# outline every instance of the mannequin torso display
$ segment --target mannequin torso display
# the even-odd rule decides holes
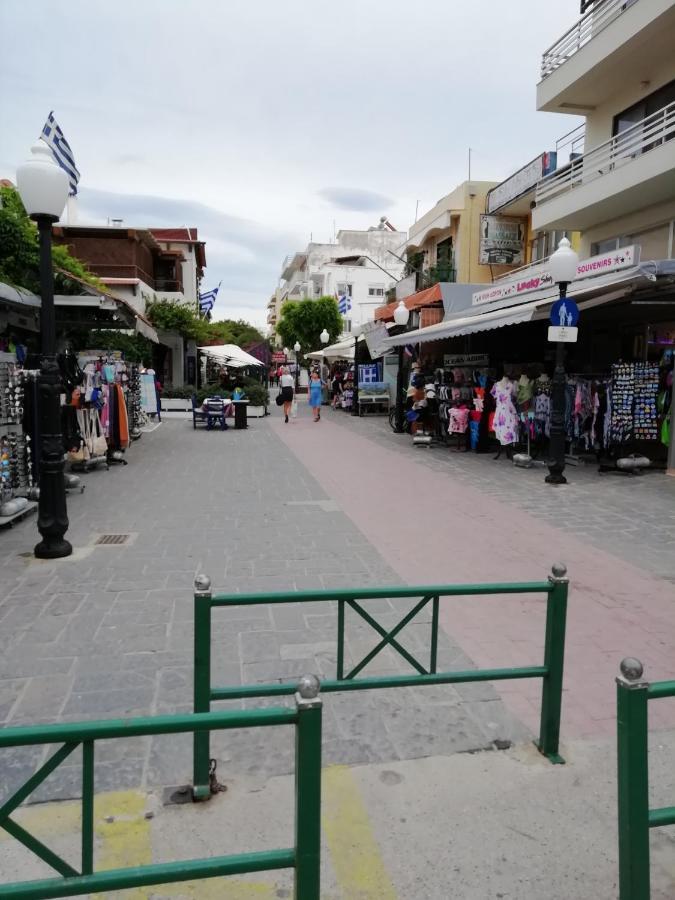
[[[533,395],[533,384],[526,374],[522,374],[518,382],[517,395],[517,402],[521,411],[527,410]]]
[[[494,421],[494,432],[501,445],[509,445],[516,442],[518,433],[518,417],[514,402],[516,394],[516,385],[505,375],[501,380],[495,383],[491,389],[491,393],[495,400],[496,406]]]

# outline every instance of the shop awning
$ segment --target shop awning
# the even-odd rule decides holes
[[[354,356],[354,337],[326,347],[306,354],[306,358],[317,360],[328,359],[338,359],[353,360]]]
[[[121,314],[127,326],[134,328],[136,332],[155,343],[159,343],[159,338],[156,331],[148,320],[134,309],[128,302],[121,298],[106,294],[84,294],[82,295],[55,295],[54,300],[55,306],[90,309],[94,308]],[[104,327],[99,323],[97,327]]]
[[[223,345],[203,346],[197,348],[206,355],[223,362],[235,368],[241,368],[251,366],[256,366],[261,367],[266,365],[259,360],[236,345],[230,344]]]
[[[443,296],[440,282],[431,287],[408,296],[403,302],[409,310],[414,310],[443,301]],[[374,317],[375,321],[384,321],[393,319],[394,313],[399,301],[398,300],[384,306],[379,307],[375,310]]]
[[[385,341],[390,348],[445,339],[542,319],[548,317],[549,308],[558,298],[558,291],[554,288],[547,288],[530,295],[529,302],[508,306],[504,300],[499,303],[499,308],[486,309],[478,307],[471,316],[464,313],[450,317],[440,324],[402,333]],[[640,286],[647,285],[656,278],[651,269],[656,263],[645,263],[617,274],[602,276],[570,286],[569,295],[577,301],[581,311],[619,299]]]

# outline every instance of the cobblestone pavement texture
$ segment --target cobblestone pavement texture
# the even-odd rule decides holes
[[[504,458],[456,452],[440,446],[431,449],[414,447],[408,435],[394,435],[384,419],[353,417],[329,410],[316,425],[302,415],[293,428],[274,418],[271,425],[400,577],[408,583],[541,580],[557,560],[567,564],[571,579],[566,652],[562,726],[562,737],[599,737],[615,734],[614,682],[622,656],[639,656],[650,680],[673,678],[673,648],[675,644],[675,480],[656,472],[633,478],[600,474],[592,468],[569,468],[569,485],[554,488],[544,482],[545,469],[519,470]],[[526,596],[442,601],[440,622],[478,666],[524,665],[541,658],[544,629],[542,600]],[[534,731],[538,719],[540,687],[536,681],[499,682],[498,691],[510,710]],[[669,703],[650,711],[650,727],[675,727],[675,711]]]
[[[129,450],[129,465],[87,474],[85,492],[68,497],[73,558],[54,562],[34,561],[31,551],[37,535],[34,516],[0,535],[0,722],[10,725],[191,711],[192,692],[192,585],[196,573],[209,573],[215,590],[241,592],[400,584],[401,579],[275,433],[268,420],[257,420],[248,431],[193,431],[190,420],[168,420]],[[491,684],[462,685],[332,695],[325,706],[324,749],[326,763],[382,762],[491,747],[495,739],[518,741],[530,733],[505,707]],[[214,610],[213,675],[215,684],[292,679],[308,672],[334,676],[336,657],[336,609],[318,601],[275,608],[267,606]],[[97,743],[96,790],[114,790],[188,782],[191,777],[191,737],[186,735]],[[285,729],[215,735],[211,744],[222,773],[268,776],[293,771],[292,735]],[[0,798],[28,776],[49,750],[16,748],[2,753]],[[80,791],[79,750],[33,793],[33,800],[74,796]],[[357,663],[380,639],[365,623],[348,619],[345,661]],[[430,611],[423,611],[406,627],[400,642],[423,660],[429,648]],[[468,668],[473,662],[447,633],[440,634],[438,666]],[[385,627],[392,627],[413,604],[370,601],[367,607]],[[390,649],[375,657],[365,674],[410,671],[408,663]],[[125,546],[95,546],[102,533],[129,533]]]

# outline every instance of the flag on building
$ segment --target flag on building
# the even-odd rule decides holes
[[[209,314],[215,304],[218,293],[222,280],[215,289],[199,294],[199,300],[200,312],[205,315]]]
[[[408,344],[404,346],[404,355],[406,358],[413,359],[415,358],[415,348],[413,344]]]
[[[338,299],[338,306],[339,312],[342,316],[346,316],[351,309],[351,299],[348,294],[342,294]]]
[[[49,147],[57,163],[68,175],[70,186],[70,195],[75,197],[80,178],[80,174],[75,164],[73,152],[61,129],[56,122],[52,111],[47,118],[40,137]]]

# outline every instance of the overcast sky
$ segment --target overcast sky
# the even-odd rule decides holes
[[[329,241],[335,228],[367,228],[385,214],[402,231],[413,222],[418,201],[420,215],[467,176],[468,147],[472,147],[472,178],[502,180],[541,151],[555,148],[555,140],[577,124],[577,117],[535,112],[535,89],[542,52],[579,18],[579,0],[542,4],[540,0],[415,0],[96,0],[0,0],[0,177],[13,178],[51,109],[72,147],[80,173],[80,224],[122,217],[126,225],[196,226],[207,243],[206,288],[223,281],[215,315],[265,323],[265,305],[278,281],[282,258],[310,241]]]

